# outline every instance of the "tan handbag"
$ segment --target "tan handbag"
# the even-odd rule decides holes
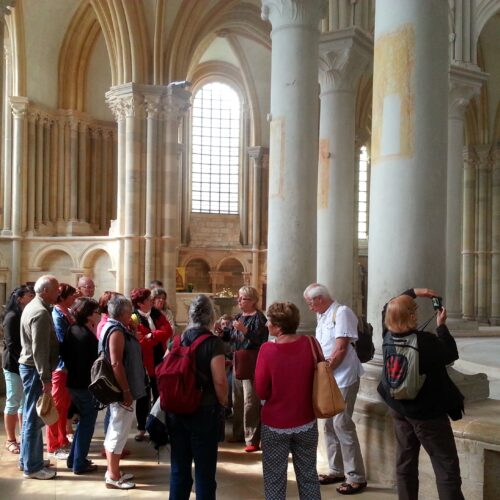
[[[50,426],[57,422],[59,418],[59,415],[52,396],[50,393],[43,393],[37,401],[36,406],[36,410],[39,417],[43,420],[44,424]]]
[[[345,408],[345,402],[341,392],[338,387],[329,365],[325,360],[319,345],[315,338],[308,336],[316,368],[314,375],[312,401],[314,413],[317,418],[330,418],[342,412]]]

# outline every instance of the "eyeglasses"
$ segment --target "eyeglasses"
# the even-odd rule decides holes
[[[85,286],[81,286],[80,288],[91,289],[95,289],[95,285],[83,285]]]

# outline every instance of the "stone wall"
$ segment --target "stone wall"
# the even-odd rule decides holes
[[[238,215],[202,214],[198,214],[192,213],[190,223],[190,246],[197,247],[240,247],[240,219]]]

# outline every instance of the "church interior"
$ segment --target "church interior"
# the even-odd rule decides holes
[[[381,488],[366,490],[366,498],[395,498],[393,464],[394,442],[387,413],[375,390],[381,369],[380,311],[389,298],[414,285],[439,290],[448,310],[449,324],[465,357],[449,370],[467,399],[465,419],[452,423],[462,468],[464,497],[469,500],[500,498],[500,396],[498,364],[500,349],[500,0],[0,0],[4,51],[0,66],[0,304],[4,304],[13,288],[49,273],[74,286],[82,275],[94,279],[97,298],[104,290],[128,291],[162,279],[178,324],[184,325],[191,296],[206,292],[223,308],[244,284],[259,290],[262,311],[274,301],[292,300],[300,309],[302,333],[314,332],[315,319],[301,296],[308,283],[323,282],[335,297],[373,324],[377,356],[366,365],[355,414],[369,480]],[[252,485],[260,471],[254,457],[237,458],[231,446],[223,451],[221,498],[232,498],[238,481],[230,471],[247,469],[240,498],[262,498],[262,491]],[[43,498],[53,498],[75,487],[74,497],[104,498],[105,490],[93,492],[78,477],[62,486],[44,485]],[[421,453],[421,498],[438,498],[428,457]],[[0,483],[8,483],[14,499],[36,494],[40,485],[15,486],[13,467],[0,472]],[[169,483],[165,481],[138,496],[154,499]],[[422,320],[432,310],[422,302]],[[146,474],[155,475],[153,455]]]

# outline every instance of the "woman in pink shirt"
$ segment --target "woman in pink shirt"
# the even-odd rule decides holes
[[[310,345],[306,336],[297,335],[296,330],[300,322],[299,310],[292,302],[271,304],[267,312],[269,334],[277,338],[276,343],[268,342],[261,346],[257,362],[254,384],[256,393],[261,400],[265,400],[261,413],[262,431],[261,440],[265,498],[276,500],[286,499],[288,456],[291,451],[301,500],[316,500],[321,498],[316,463],[318,436],[317,424],[312,405],[312,390],[315,365]]]

